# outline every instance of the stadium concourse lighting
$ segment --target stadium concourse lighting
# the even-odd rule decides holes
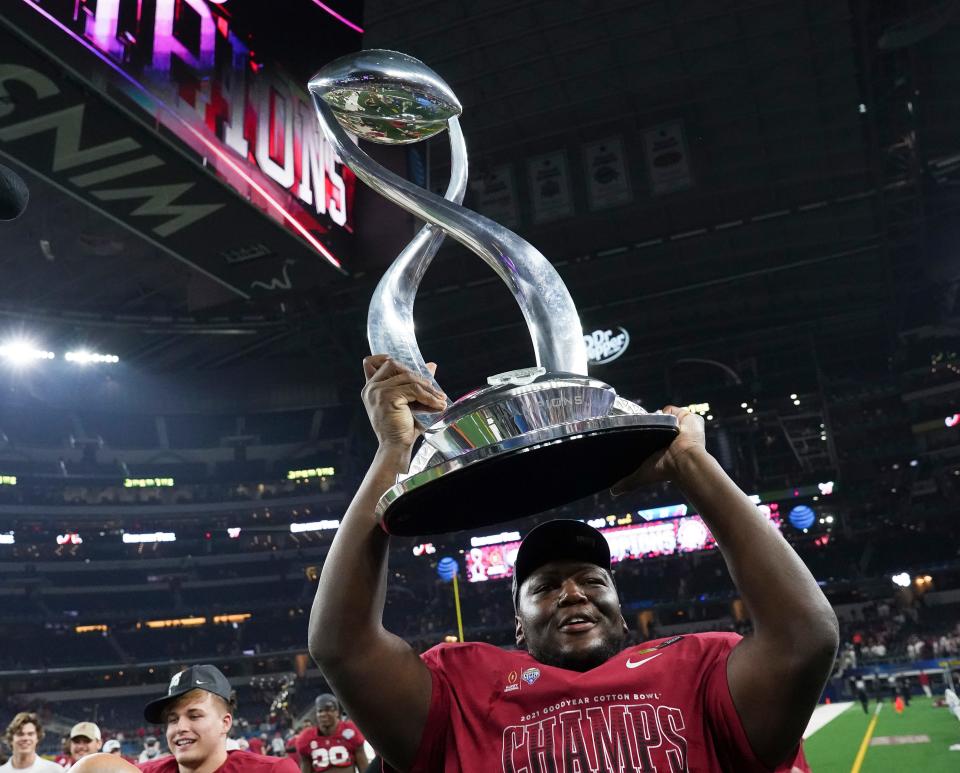
[[[55,353],[36,348],[31,342],[21,339],[15,339],[0,345],[0,356],[12,364],[17,365],[27,365],[39,360],[51,360],[55,358]]]
[[[904,588],[908,587],[911,583],[911,579],[908,573],[904,572],[892,576],[892,582],[896,585]]]
[[[97,364],[115,364],[119,362],[119,356],[111,354],[103,354],[82,350],[68,351],[65,355],[66,360],[80,365]]]
[[[339,519],[330,519],[313,522],[297,523],[291,523],[289,527],[291,533],[298,533],[310,531],[329,530],[333,530],[338,529],[340,523]]]

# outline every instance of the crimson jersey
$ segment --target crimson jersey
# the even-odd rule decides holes
[[[727,658],[742,637],[734,634],[706,633],[653,641],[624,650],[600,666],[584,673],[542,664],[523,651],[506,651],[483,643],[440,644],[421,656],[433,676],[431,706],[412,770],[475,773],[542,773],[558,771],[569,773],[634,770],[667,773],[718,771],[770,773],[751,749],[731,698],[726,675]]]
[[[300,773],[299,769],[294,761],[288,757],[268,757],[244,750],[233,750],[228,753],[227,760],[213,773]],[[174,756],[168,755],[161,758],[138,764],[139,769],[145,773],[179,773],[179,767]]]
[[[301,732],[297,740],[296,747],[298,754],[312,762],[312,770],[318,773],[333,768],[346,768],[352,770],[356,765],[356,751],[363,748],[364,738],[355,724],[347,719],[339,722],[330,735],[322,735],[316,727],[310,727]]]
[[[804,754],[803,748],[801,744],[794,759],[791,761],[783,763],[775,769],[774,773],[812,773]]]

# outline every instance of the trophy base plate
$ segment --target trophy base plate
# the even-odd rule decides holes
[[[603,417],[548,427],[484,447],[411,476],[389,489],[379,500],[376,511],[385,532],[399,536],[422,536],[476,528],[533,515],[603,490],[635,471],[648,456],[670,444],[679,431],[676,417],[660,413]]]

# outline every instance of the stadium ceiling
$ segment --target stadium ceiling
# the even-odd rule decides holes
[[[460,98],[472,169],[467,204],[506,221],[553,261],[571,290],[587,330],[624,327],[631,334],[630,350],[597,375],[642,391],[661,381],[671,362],[697,355],[741,362],[762,355],[789,362],[815,349],[820,362],[853,364],[883,354],[891,333],[917,313],[915,297],[931,281],[950,283],[955,273],[938,254],[938,240],[955,206],[953,174],[960,166],[960,115],[951,64],[960,46],[956,2],[789,0],[546,2],[542,0],[368,0],[363,5],[363,47],[400,49],[424,60],[448,81]],[[359,243],[347,276],[333,273],[307,290],[247,301],[232,297],[210,277],[170,258],[34,178],[34,203],[25,219],[3,230],[1,310],[10,319],[45,326],[53,337],[83,326],[99,326],[107,348],[143,368],[171,371],[298,361],[318,363],[314,376],[353,385],[365,347],[364,320],[372,286],[416,225],[370,196],[358,194]],[[485,375],[531,363],[526,333],[511,296],[480,260],[456,245],[443,248],[425,280],[416,311],[420,345],[456,390],[480,383]],[[445,187],[446,156],[443,138],[405,160],[425,165],[432,189]],[[293,71],[302,73],[325,63],[300,50]]]

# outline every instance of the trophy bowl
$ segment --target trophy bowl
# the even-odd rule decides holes
[[[408,469],[380,499],[376,509],[382,527],[391,535],[418,536],[476,528],[541,512],[604,489],[634,471],[650,455],[667,446],[679,432],[675,416],[646,412],[640,405],[619,396],[611,385],[587,376],[587,357],[582,328],[573,300],[552,264],[531,245],[507,228],[461,205],[467,181],[467,152],[459,123],[460,103],[447,84],[423,63],[397,51],[367,50],[328,63],[308,84],[324,135],[347,166],[369,186],[426,223],[384,274],[370,301],[367,330],[372,353],[386,353],[439,388],[424,361],[414,334],[413,305],[420,281],[445,236],[452,237],[483,259],[504,281],[523,313],[538,364],[487,378],[487,385],[458,399],[440,414],[418,413],[416,417],[425,430]],[[451,145],[451,181],[443,198],[381,167],[355,144],[347,132],[380,144],[406,144],[434,136],[448,129]]]

